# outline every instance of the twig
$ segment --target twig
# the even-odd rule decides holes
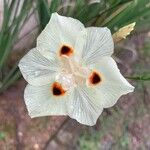
[[[146,87],[142,81],[143,94],[143,101],[145,106],[149,106],[148,105],[147,97],[149,97],[149,94]]]

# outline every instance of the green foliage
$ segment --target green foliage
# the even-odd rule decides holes
[[[48,22],[52,13],[57,11],[58,7],[60,6],[61,2],[60,0],[52,0],[50,4],[50,6],[47,0],[38,0],[37,3],[37,8],[39,17],[40,27],[41,25],[41,30],[44,29],[44,28]]]
[[[59,0],[52,0],[50,5],[49,10],[50,14],[56,12],[58,8],[61,4],[61,1]]]
[[[148,81],[149,80],[150,82],[150,73],[147,74],[146,72],[145,74],[137,76],[127,77],[125,78],[136,80],[144,81]]]
[[[23,26],[25,22],[28,18],[28,13],[29,13],[32,6],[32,2],[29,0],[21,1],[19,0],[14,0],[9,3],[11,4],[8,4],[8,1],[4,0],[4,6],[3,21],[2,28],[0,34],[0,92],[7,88],[10,85],[20,77],[20,73],[18,69],[17,64],[15,64],[13,68],[9,69],[7,65],[7,60],[8,62],[9,55],[12,49],[14,44],[18,38],[18,35]],[[19,4],[20,6],[22,1],[22,5],[21,9],[19,9]]]
[[[69,2],[64,4],[63,4],[61,0],[53,0],[49,5],[48,2],[43,0],[40,0],[37,2],[41,4],[39,5],[38,3],[38,9],[40,21],[42,28],[44,28],[43,24],[46,25],[51,15],[51,13],[55,12],[55,11],[62,15],[74,17],[74,18],[78,19],[87,26],[92,26],[90,25],[99,26],[108,26],[111,30],[113,32],[117,29],[132,22],[137,22],[137,26],[139,29],[142,24],[147,25],[150,21],[150,4],[149,0],[101,0],[100,3],[89,3],[89,1],[81,0],[74,1],[74,3]],[[45,11],[40,11],[43,10]]]
[[[142,23],[143,21],[148,23],[150,15],[150,1],[148,0],[132,0],[131,2],[131,0],[127,3],[125,3],[121,6],[124,7],[124,9],[123,9],[118,13],[117,13],[120,9],[121,7],[120,8],[113,11],[112,13],[113,13],[117,14],[108,22],[103,23],[104,26],[108,26],[110,29],[114,30],[114,28],[119,28],[127,24],[134,22],[136,22],[138,27],[142,25],[140,24],[145,25]]]
[[[102,7],[103,6],[98,3],[90,4],[89,6],[86,2],[83,6],[80,6],[83,8],[81,8],[77,5],[76,7],[77,9],[75,14],[77,15],[73,16],[76,18],[86,25],[86,23],[87,23],[97,15]]]
[[[37,5],[39,17],[41,29],[43,29],[46,25],[49,20],[50,16],[49,11],[49,7],[48,9],[47,2],[48,4],[47,0],[46,1],[42,0],[38,0],[37,3]]]
[[[4,140],[6,136],[6,134],[4,132],[0,131],[0,140]]]

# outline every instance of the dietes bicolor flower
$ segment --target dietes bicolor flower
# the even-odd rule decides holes
[[[28,83],[24,95],[25,102],[30,116],[33,117],[56,115],[67,115],[81,123],[87,125],[94,125],[104,108],[112,107],[117,101],[120,96],[133,91],[134,87],[128,83],[128,82],[121,74],[115,62],[111,56],[113,54],[114,44],[110,30],[105,27],[91,27],[85,28],[82,23],[75,19],[58,15],[57,13],[53,13],[49,22],[37,39],[37,43],[36,47],[30,50],[20,61],[19,66],[23,76]]]

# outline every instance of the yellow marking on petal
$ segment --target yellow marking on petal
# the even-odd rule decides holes
[[[118,42],[123,39],[125,39],[129,34],[130,36],[131,31],[133,31],[136,24],[135,22],[133,23],[132,23],[119,29],[116,33],[113,34],[113,38],[114,42]]]

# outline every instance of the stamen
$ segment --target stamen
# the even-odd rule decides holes
[[[93,85],[96,85],[101,82],[102,78],[101,80],[100,74],[94,71],[93,71],[89,78],[89,83]]]
[[[57,75],[55,79],[56,79],[57,82],[61,83],[61,84],[65,90],[69,90],[71,88],[75,86],[75,83],[73,74],[70,74],[62,72],[61,73]]]
[[[63,96],[66,92],[63,88],[60,83],[56,82],[54,82],[52,86],[52,92],[54,96]]]
[[[64,90],[65,90],[69,93],[73,88],[79,86],[77,85],[81,85],[86,84],[86,81],[87,77],[91,71],[90,69],[83,67],[79,64],[80,63],[75,61],[74,56],[70,57],[63,55],[60,58],[61,63],[60,64],[60,71],[57,75],[56,74],[55,81],[59,83],[63,86]]]
[[[71,56],[73,53],[73,49],[70,47],[66,45],[63,45],[60,50],[60,56],[63,55],[67,56]]]

